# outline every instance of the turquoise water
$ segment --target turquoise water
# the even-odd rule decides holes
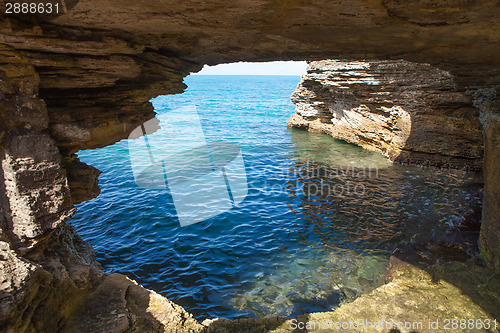
[[[82,237],[94,246],[97,258],[108,272],[123,273],[181,305],[199,319],[219,317],[232,318],[276,315],[293,316],[307,312],[328,311],[382,284],[389,255],[399,242],[439,237],[451,226],[460,222],[462,216],[480,199],[467,191],[476,181],[475,176],[464,172],[392,165],[382,156],[336,140],[328,136],[287,129],[285,121],[295,110],[289,98],[301,78],[294,76],[191,76],[185,80],[189,87],[183,95],[157,97],[152,101],[159,115],[184,105],[196,105],[207,141],[228,141],[240,144],[246,166],[250,194],[245,200],[229,211],[200,223],[180,228],[174,205],[168,190],[151,190],[139,188],[135,183],[128,154],[127,139],[107,148],[78,152],[82,161],[103,171],[100,180],[101,194],[98,198],[78,205],[78,211],[71,221]]]

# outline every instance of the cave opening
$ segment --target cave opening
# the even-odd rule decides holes
[[[249,317],[259,318],[274,315],[293,317],[306,313],[330,311],[384,284],[390,255],[399,244],[442,239],[481,204],[481,177],[467,171],[394,164],[380,153],[366,150],[327,135],[287,127],[287,121],[296,111],[290,98],[301,81],[300,75],[273,75],[265,63],[237,75],[191,75],[184,80],[188,88],[183,94],[160,96],[152,100],[161,128],[167,128],[161,118],[176,111],[193,110],[207,142],[235,142],[240,147],[244,162],[248,189],[246,198],[227,211],[195,224],[181,227],[171,189],[140,187],[135,177],[130,152],[131,138],[104,148],[78,152],[80,160],[102,171],[99,183],[101,194],[95,199],[79,204],[77,213],[70,221],[84,239],[94,246],[98,259],[107,271],[123,273],[180,305],[200,319],[222,317],[231,319]],[[163,140],[161,131],[146,134],[150,141]]]

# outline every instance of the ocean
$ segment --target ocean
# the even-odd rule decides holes
[[[79,204],[77,213],[70,221],[82,237],[95,248],[97,258],[107,272],[120,272],[182,306],[198,319],[221,317],[230,319],[246,317],[293,316],[309,312],[330,311],[383,284],[389,256],[397,244],[404,241],[436,238],[461,221],[470,208],[480,201],[479,195],[469,190],[478,180],[476,175],[462,171],[394,165],[381,155],[323,135],[287,128],[286,121],[295,111],[290,97],[300,80],[300,76],[190,76],[185,79],[188,88],[184,94],[157,97],[152,101],[159,118],[184,107],[196,110],[204,137],[208,143],[222,141],[234,143],[240,147],[245,166],[248,188],[247,197],[227,211],[201,222],[181,227],[170,188],[149,189],[137,186],[129,153],[130,140],[123,140],[112,146],[77,153],[82,161],[101,170],[100,185],[102,192],[98,198]]]

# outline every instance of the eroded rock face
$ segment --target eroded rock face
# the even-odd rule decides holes
[[[309,63],[308,70],[291,98],[296,106],[296,113],[288,121],[289,126],[307,129],[313,131],[326,133],[334,137],[365,148],[381,152],[394,161],[408,163],[480,170],[482,166],[483,153],[482,128],[479,118],[480,111],[473,105],[473,98],[458,88],[451,74],[425,64],[418,64],[405,61],[343,61],[327,60]]]
[[[65,171],[61,165],[61,156],[55,142],[46,132],[48,125],[48,115],[44,101],[38,98],[38,75],[29,61],[17,52],[4,46],[0,51],[0,61],[3,65],[0,75],[3,86],[0,115],[3,121],[1,124],[2,142],[0,149],[1,173],[1,184],[0,205],[4,216],[5,226],[3,230],[9,237],[17,250],[26,251],[34,244],[66,221],[74,213],[75,209],[69,195]]]
[[[103,273],[99,264],[95,261],[93,249],[78,236],[72,227],[64,225],[53,231],[49,237],[21,257],[7,236],[3,235],[0,244],[0,326],[4,332],[41,332],[56,331],[61,328],[67,318],[97,286],[102,279]]]
[[[477,90],[476,103],[481,110],[481,122],[483,126],[485,153],[484,163],[485,191],[482,215],[482,222],[480,243],[483,257],[495,267],[500,268],[500,182],[500,98],[500,87]]]
[[[134,284],[123,276],[118,279],[114,276],[107,277],[95,259],[92,247],[81,239],[72,227],[65,222],[75,213],[74,203],[90,199],[100,194],[97,184],[98,170],[81,162],[74,156],[68,156],[63,160],[55,141],[49,133],[49,115],[44,101],[38,98],[39,77],[29,60],[17,51],[3,45],[0,49],[0,106],[0,132],[1,136],[0,153],[0,330],[7,332],[57,332],[64,329],[69,332],[121,332],[127,330],[146,332],[170,332],[179,327],[184,327],[186,332],[193,328],[200,330],[201,326],[180,307],[160,296]],[[82,312],[87,313],[90,306],[100,313],[92,324],[82,320],[76,327],[72,319]],[[90,302],[101,292],[119,299],[113,304],[111,297],[100,298],[100,303],[107,305],[108,313]],[[118,306],[123,303],[127,306],[122,309]],[[105,322],[106,314],[110,322]]]
[[[103,273],[93,254],[93,249],[80,238],[73,229],[64,222],[75,212],[66,178],[66,172],[61,163],[62,158],[54,141],[47,132],[48,124],[48,115],[44,101],[37,97],[39,78],[31,63],[18,52],[9,47],[0,47],[0,82],[1,88],[0,130],[2,141],[0,147],[0,267],[0,296],[1,300],[0,327],[7,332],[55,331],[63,324],[65,319],[98,284]]]

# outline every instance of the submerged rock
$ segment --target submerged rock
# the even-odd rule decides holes
[[[404,257],[408,261],[393,255],[388,273],[389,278],[387,283],[367,294],[361,296],[352,302],[343,305],[334,311],[303,315],[293,319],[279,318],[228,320],[208,320],[203,322],[207,332],[272,332],[276,333],[291,332],[399,332],[403,333],[420,332],[497,332],[498,301],[499,279],[492,279],[493,271],[474,262],[462,262],[452,261],[431,267],[415,265],[410,257]],[[481,295],[489,295],[482,300]]]

